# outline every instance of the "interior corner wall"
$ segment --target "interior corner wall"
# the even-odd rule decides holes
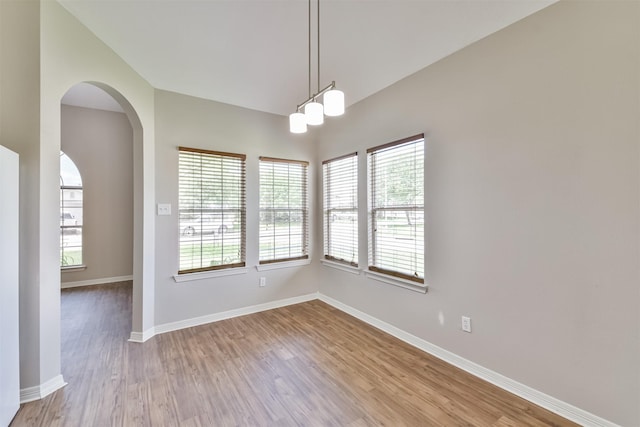
[[[74,84],[84,81],[102,82],[118,89],[121,100],[128,99],[128,112],[135,110],[144,129],[144,136],[139,146],[141,160],[140,199],[141,223],[137,227],[146,229],[137,243],[152,255],[144,260],[139,277],[153,284],[154,165],[153,156],[153,90],[145,81],[56,2],[35,0],[25,1],[0,1],[1,41],[1,144],[19,153],[21,186],[20,207],[20,297],[21,389],[37,389],[40,396],[64,385],[61,374],[60,332],[59,206],[60,101],[64,93]],[[145,287],[138,299],[145,298],[144,311],[140,309],[138,319],[134,318],[134,328],[153,324],[153,287]]]
[[[475,363],[619,425],[640,425],[640,272],[640,130],[640,2],[590,2],[565,1],[553,5],[466,48],[350,107],[343,118],[323,125],[319,155],[322,160],[358,150],[360,155],[361,201],[366,199],[366,148],[423,132],[426,136],[426,280],[430,291],[424,295],[324,267],[320,292]],[[366,224],[360,224],[360,265],[366,265]],[[472,317],[473,333],[461,332],[461,315]]]
[[[43,375],[39,363],[41,348],[40,337],[42,321],[40,310],[41,296],[39,290],[40,237],[39,232],[40,226],[38,213],[40,180],[38,171],[40,162],[39,150],[40,136],[39,132],[40,114],[39,108],[40,86],[40,6],[38,2],[2,0],[0,4],[0,144],[20,154],[20,204],[19,208],[20,224],[19,232],[20,260],[19,276],[20,284],[20,352],[21,366],[20,381],[22,387],[40,384]],[[56,333],[55,329],[48,329],[45,322],[45,333]],[[54,367],[59,359],[52,354]]]
[[[83,181],[83,222],[82,237],[83,263],[87,268],[80,271],[62,272],[61,277],[62,286],[70,282],[103,282],[111,278],[128,277],[133,275],[133,136],[131,124],[124,113],[63,105],[62,109],[61,148],[74,162],[78,168]]]
[[[156,224],[158,247],[156,253],[156,326],[300,296],[317,292],[316,266],[309,265],[258,272],[255,267],[258,263],[259,181],[259,156],[263,156],[310,161],[309,177],[311,228],[315,220],[313,212],[317,211],[313,196],[315,185],[315,147],[308,136],[295,135],[288,132],[288,118],[165,91],[156,90],[156,186],[158,203],[171,203],[172,215],[159,217]],[[246,263],[249,272],[243,274],[176,283],[172,277],[178,273],[179,245],[178,184],[178,146],[246,154],[246,197],[247,211],[246,242]],[[267,287],[258,287],[259,277],[266,277]],[[312,251],[311,258],[319,256]]]

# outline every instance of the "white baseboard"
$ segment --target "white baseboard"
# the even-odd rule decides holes
[[[133,280],[132,274],[127,276],[120,276],[105,278],[94,279],[81,281],[69,282],[65,282],[61,283],[61,288],[70,288],[86,286],[95,285],[114,283]]]
[[[64,380],[62,375],[59,375],[40,385],[26,388],[20,390],[20,402],[21,404],[41,399],[52,393],[57,390],[63,387],[68,384]]]
[[[469,373],[565,418],[586,427],[621,427],[616,424],[532,388],[470,361],[420,338],[410,334],[396,327],[325,295],[316,292],[309,294],[226,311],[184,320],[157,325],[143,332],[132,332],[129,341],[141,343],[146,341],[155,335],[210,323],[218,321],[318,299],[377,328],[413,346]],[[61,375],[42,385],[21,390],[21,403],[39,399],[66,385]]]
[[[246,307],[184,320],[162,324],[155,327],[155,334],[159,334],[214,322],[227,319],[259,312],[296,304],[313,300],[320,298],[317,292],[315,293],[289,298]]]
[[[296,297],[273,301],[266,303],[245,307],[184,320],[162,324],[151,328],[143,332],[138,332],[132,331],[129,340],[131,342],[142,343],[156,335],[164,333],[201,325],[231,318],[255,313],[268,310],[318,299],[318,293],[313,293]]]
[[[129,341],[131,342],[142,343],[153,337],[155,334],[155,328],[153,327],[147,330],[142,332],[138,332],[132,331],[130,335]]]
[[[455,354],[408,333],[394,326],[320,293],[318,299],[379,329],[409,344],[467,372],[563,417],[586,427],[619,427],[618,425],[539,391],[511,379],[459,356]]]

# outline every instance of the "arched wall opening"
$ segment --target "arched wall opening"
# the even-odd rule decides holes
[[[126,116],[131,127],[132,135],[132,148],[131,152],[133,169],[132,174],[132,210],[133,224],[131,236],[133,273],[132,316],[132,322],[131,341],[143,341],[143,328],[142,323],[144,282],[143,277],[143,265],[144,253],[143,236],[144,230],[143,207],[144,194],[143,175],[143,129],[139,116],[129,101],[116,89],[104,83],[92,81],[78,83],[70,88],[66,93],[81,85],[85,86],[89,85],[100,89],[105,92],[104,98],[111,97]],[[91,100],[87,100],[86,107],[91,108]],[[60,118],[62,128],[62,107]]]

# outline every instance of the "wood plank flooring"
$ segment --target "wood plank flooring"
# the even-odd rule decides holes
[[[131,327],[131,282],[69,289],[62,291],[62,371],[68,385],[42,400],[22,405],[11,426],[350,426],[571,426],[575,424],[451,366],[319,301],[314,301],[160,335],[143,344],[127,342]]]

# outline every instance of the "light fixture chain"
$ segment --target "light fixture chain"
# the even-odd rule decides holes
[[[317,0],[317,59],[317,92],[320,92],[320,0]]]
[[[293,133],[304,133],[307,129],[307,125],[321,125],[324,121],[324,115],[331,116],[338,116],[344,114],[344,95],[342,91],[336,89],[335,81],[332,81],[329,85],[322,89],[320,87],[320,72],[321,68],[320,57],[320,0],[316,0],[317,10],[316,9],[317,33],[317,92],[312,94],[312,73],[311,48],[312,44],[311,37],[311,13],[311,0],[308,0],[308,79],[309,95],[308,99],[296,106],[296,112],[290,115],[290,131]],[[324,105],[317,100],[323,95]],[[300,112],[304,106],[304,113]]]
[[[311,71],[311,0],[308,0],[308,86],[309,98],[312,94]]]

